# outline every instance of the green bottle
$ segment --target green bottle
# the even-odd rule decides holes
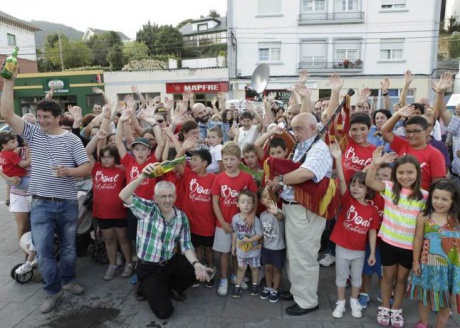
[[[172,170],[177,164],[181,164],[185,162],[186,157],[182,156],[173,160],[168,160],[161,163],[157,166],[155,170],[150,176],[150,178],[155,178],[164,174]]]
[[[16,70],[17,64],[17,56],[19,49],[18,47],[14,47],[12,54],[12,55],[7,57],[3,68],[0,74],[3,78],[7,79],[11,79],[13,76]]]

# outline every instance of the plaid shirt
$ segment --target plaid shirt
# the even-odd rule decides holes
[[[182,253],[190,249],[194,249],[191,240],[189,223],[185,214],[181,211],[174,207],[175,215],[168,223],[163,217],[157,204],[153,201],[144,199],[133,195],[133,202],[129,206],[134,215],[138,218],[137,237],[136,236],[137,248],[137,255],[139,259],[149,262],[155,262],[166,261],[172,258],[174,254],[174,249],[177,241],[180,243]]]
[[[458,175],[460,175],[460,159],[457,155],[457,151],[459,151],[460,149],[460,117],[458,116],[452,116],[452,118],[449,124],[446,128],[446,130],[452,134],[452,139],[453,143],[452,146],[453,156],[453,160],[451,164],[451,168],[452,172]]]

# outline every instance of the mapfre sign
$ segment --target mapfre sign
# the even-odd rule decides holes
[[[166,92],[169,94],[173,94],[187,92],[189,91],[193,93],[209,93],[228,92],[228,82],[193,82],[191,83],[166,83]]]

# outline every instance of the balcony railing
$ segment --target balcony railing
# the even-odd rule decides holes
[[[299,24],[307,25],[320,24],[330,24],[353,23],[360,23],[364,22],[364,12],[360,11],[353,12],[349,11],[344,12],[323,12],[303,13],[299,14]]]
[[[342,71],[343,70],[347,70],[362,71],[363,67],[363,63],[361,60],[357,60],[353,61],[351,59],[348,63],[341,61],[330,62],[314,61],[316,62],[303,61],[299,62],[298,68],[299,70],[306,69],[310,71],[316,71],[320,70],[329,71],[338,70]]]

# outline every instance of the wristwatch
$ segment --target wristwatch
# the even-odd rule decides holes
[[[195,267],[195,264],[200,263],[198,260],[194,260],[196,261],[192,262],[192,266]]]
[[[285,185],[283,182],[283,177],[284,179],[283,175],[279,175],[277,178],[279,184],[283,186]]]

